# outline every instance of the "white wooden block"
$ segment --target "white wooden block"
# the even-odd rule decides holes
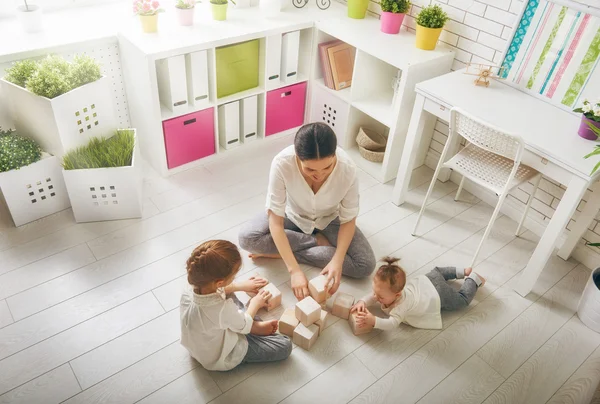
[[[241,139],[242,143],[247,143],[257,139],[258,135],[258,96],[255,95],[241,100],[240,108],[241,122]]]
[[[280,333],[288,336],[293,338],[295,328],[298,326],[299,322],[295,315],[295,308],[287,308],[279,319],[279,324],[278,328]]]
[[[266,39],[266,78],[267,88],[272,88],[279,84],[281,79],[280,75],[281,73],[281,61],[282,39],[281,33],[276,35],[268,36]]]
[[[360,335],[368,333],[373,330],[373,327],[369,326],[359,327],[358,326],[356,322],[357,318],[357,312],[354,312],[349,315],[348,321],[351,329],[355,336],[356,335]]]
[[[281,73],[281,80],[286,82],[295,81],[298,76],[298,64],[300,40],[300,31],[295,31],[284,34],[282,38]]]
[[[305,298],[301,301],[296,304],[295,309],[295,313],[296,317],[303,325],[307,327],[314,323],[320,319],[321,307],[311,296]]]
[[[240,112],[239,101],[235,101],[218,107],[218,118],[219,142],[222,147],[226,149],[230,149],[239,145],[240,143]]]
[[[309,289],[311,297],[319,304],[326,302],[327,298],[328,289],[326,284],[327,278],[325,275],[319,275],[309,281]]]
[[[314,324],[310,325],[307,327],[301,323],[294,329],[293,338],[293,342],[297,345],[301,347],[306,350],[310,350],[312,346],[317,339],[319,334],[319,328]]]
[[[209,94],[208,65],[207,50],[203,50],[185,55],[188,92],[188,100],[196,107],[201,108],[204,106],[208,107],[210,103]]]
[[[319,329],[319,335],[322,333],[324,329],[328,326],[331,319],[331,315],[327,311],[322,309],[320,315],[320,319],[314,323],[316,324]]]
[[[332,314],[336,316],[344,319],[348,319],[350,313],[350,309],[354,303],[354,297],[350,295],[341,292],[337,294],[333,305]]]
[[[156,69],[159,92],[159,97],[162,104],[175,113],[187,109],[188,90],[186,80],[186,63],[184,55],[178,55],[157,61],[156,65]]]
[[[273,284],[272,283],[268,283],[268,284],[261,289],[261,290],[265,290],[271,293],[271,297],[268,301],[266,308],[267,311],[270,311],[280,306],[281,304],[282,297],[281,293],[277,287]]]

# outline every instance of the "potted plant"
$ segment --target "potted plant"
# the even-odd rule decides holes
[[[226,20],[228,4],[228,0],[210,0],[213,19],[217,21],[222,21]]]
[[[36,140],[44,150],[60,158],[67,149],[85,144],[90,138],[116,129],[116,121],[112,101],[111,87],[106,77],[102,76],[100,66],[92,57],[77,54],[71,64],[59,56],[51,55],[39,61],[26,60],[14,63],[7,71],[1,83],[11,107],[12,117],[18,133]]]
[[[380,6],[382,10],[381,21],[381,31],[390,34],[398,34],[403,21],[403,20],[411,5],[410,0],[381,0]]]
[[[348,17],[355,19],[365,19],[366,13],[368,6],[369,0],[347,0],[347,6],[348,10],[347,13]]]
[[[4,131],[0,127],[0,188],[16,227],[68,208],[70,205],[58,159],[43,152],[39,145],[33,140],[19,135],[12,130]]]
[[[578,133],[580,137],[590,140],[596,140],[598,137],[598,132],[593,129],[600,129],[600,101],[591,102],[586,99],[581,107],[574,109],[574,112],[582,113],[581,121]]]
[[[152,33],[157,32],[157,28],[158,14],[164,11],[164,10],[160,8],[160,3],[156,0],[133,0],[133,11],[134,15],[139,15],[142,26],[143,32],[148,33]]]
[[[195,4],[199,1],[195,0],[176,0],[175,6],[176,10],[177,18],[180,25],[185,26],[189,26],[193,25],[194,21]]]
[[[25,0],[23,0],[23,5],[17,6],[17,15],[23,29],[27,33],[32,33],[37,32],[42,30],[42,11],[40,7],[36,5],[30,4]]]
[[[416,29],[416,47],[425,50],[434,50],[442,30],[449,17],[438,4],[425,7],[421,10],[416,19],[417,26]]]
[[[76,222],[87,222],[141,217],[142,209],[142,182],[140,154],[137,143],[135,129],[119,129],[110,138],[95,138],[90,140],[88,144],[70,151],[62,157],[63,174]]]

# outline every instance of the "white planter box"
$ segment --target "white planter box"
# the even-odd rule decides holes
[[[16,130],[21,135],[27,136],[36,140],[43,150],[59,158],[68,150],[87,144],[91,137],[110,136],[117,126],[111,95],[111,86],[108,79],[104,76],[98,80],[75,89],[57,97],[50,99],[33,94],[26,89],[13,84],[2,79],[5,93],[11,105],[11,111]]]
[[[16,227],[20,226],[57,212],[69,208],[70,204],[61,170],[60,162],[57,157],[50,156],[30,165],[11,171],[0,173],[0,188]]]
[[[584,290],[581,297],[578,308],[578,315],[581,321],[588,327],[596,332],[600,333],[600,268],[596,268],[592,273]]]
[[[142,183],[143,179],[141,171],[140,151],[137,136],[131,165],[127,167],[71,170],[63,170],[64,178],[73,210],[74,215],[77,222],[87,222],[135,218],[142,217]]]

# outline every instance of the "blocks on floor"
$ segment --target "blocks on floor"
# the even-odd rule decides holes
[[[310,296],[305,298],[301,301],[296,304],[295,309],[296,318],[306,327],[311,325],[320,319],[321,311],[321,306]]]
[[[310,350],[313,345],[317,339],[319,332],[319,328],[314,324],[312,324],[307,327],[300,323],[295,329],[293,335],[293,342],[297,345],[301,347],[306,350]]]
[[[311,297],[318,303],[321,304],[325,303],[327,299],[328,288],[327,281],[327,277],[324,275],[319,275],[309,281],[309,285],[308,285]]]
[[[270,311],[280,306],[281,305],[282,297],[280,290],[274,285],[272,283],[268,283],[267,285],[262,288],[261,289],[261,290],[265,290],[271,293],[272,297],[268,300],[266,308],[267,311]]]
[[[368,333],[373,330],[373,326],[369,326],[359,327],[357,323],[356,324],[357,316],[358,312],[354,312],[349,315],[348,321],[351,329],[354,335],[360,335]]]
[[[331,318],[331,315],[326,311],[321,309],[320,318],[317,322],[316,320],[315,324],[319,329],[319,336],[327,326]]]
[[[291,338],[293,338],[295,328],[299,325],[299,321],[296,317],[294,308],[287,308],[284,312],[279,320],[278,328],[280,333],[288,336]]]
[[[332,314],[336,316],[344,319],[348,319],[352,305],[354,304],[354,297],[350,295],[341,292],[337,294],[337,295],[334,301],[332,310]]]

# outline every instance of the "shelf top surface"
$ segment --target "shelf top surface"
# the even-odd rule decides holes
[[[464,69],[418,83],[415,91],[429,97],[434,98],[451,107],[458,107],[503,130],[521,136],[526,144],[526,148],[562,166],[582,178],[588,179],[597,159],[583,159],[584,156],[592,151],[596,143],[582,138],[577,135],[580,121],[580,117],[561,109],[497,80],[493,80],[489,87],[475,86],[473,76],[464,74]]]

